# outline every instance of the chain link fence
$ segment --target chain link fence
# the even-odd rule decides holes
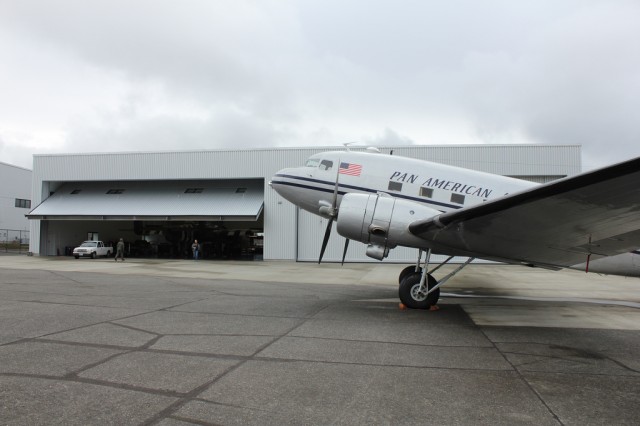
[[[29,246],[30,232],[23,230],[0,229],[0,253],[4,252],[8,253],[27,254],[29,250]]]

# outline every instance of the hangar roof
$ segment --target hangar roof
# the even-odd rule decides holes
[[[260,178],[250,180],[202,180],[146,181],[74,182],[65,183],[26,216],[30,219],[65,220],[188,220],[214,221],[237,220],[257,220],[263,208],[264,184]]]

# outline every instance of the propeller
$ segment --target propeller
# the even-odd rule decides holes
[[[338,160],[338,165],[332,200],[331,207],[324,207],[324,206],[320,208],[323,213],[329,217],[329,219],[323,240],[319,257],[318,264],[320,264],[324,255],[329,239],[334,221],[338,215],[337,202],[339,183],[340,160]],[[345,259],[349,241],[347,238],[346,240],[342,260],[342,264],[344,264],[344,259]]]
[[[325,233],[318,262],[318,264],[320,264],[325,252],[331,232],[334,218],[332,216],[329,220]]]
[[[345,242],[342,259],[341,263],[342,267],[344,265],[344,261],[346,257],[348,247],[349,243],[350,240],[347,238],[345,238]]]

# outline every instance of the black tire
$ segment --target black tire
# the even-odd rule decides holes
[[[111,257],[111,252],[109,251],[107,251],[107,253],[106,257]]]
[[[429,309],[431,306],[436,304],[439,298],[440,290],[437,289],[426,297],[417,294],[417,290],[419,287],[422,274],[414,273],[406,276],[400,285],[399,290],[399,297],[402,303],[407,307],[413,309]],[[427,280],[429,289],[430,289],[437,285],[437,281],[430,275],[428,275]]]
[[[94,259],[96,259],[96,252],[92,252],[91,254],[91,258]]]
[[[422,269],[423,268],[419,267],[417,272],[415,269],[415,265],[405,267],[400,273],[399,278],[399,284],[401,284],[403,279],[410,274],[414,273],[418,273],[420,274],[422,273]]]
[[[74,257],[75,259],[79,259],[79,255],[75,255]]]

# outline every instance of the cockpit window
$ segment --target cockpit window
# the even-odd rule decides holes
[[[329,160],[321,160],[319,168],[322,170],[329,170],[331,169],[333,165],[333,161]]]
[[[305,167],[314,167],[314,168],[318,166],[320,161],[319,159],[311,158],[307,160],[305,164]]]

